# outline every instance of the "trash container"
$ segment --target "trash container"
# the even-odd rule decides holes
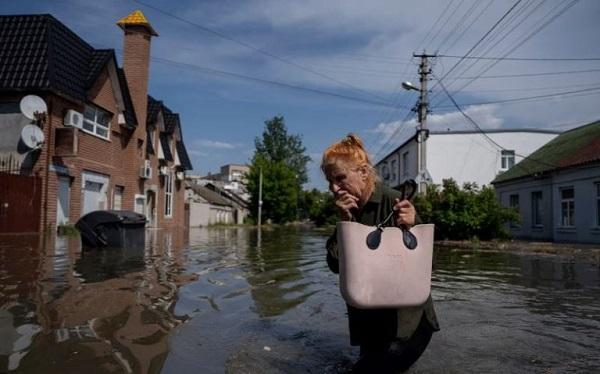
[[[97,247],[113,247],[136,248],[143,248],[145,244],[145,227],[146,219],[144,215],[132,211],[110,210],[92,211],[79,219],[75,226],[79,230],[84,246]]]

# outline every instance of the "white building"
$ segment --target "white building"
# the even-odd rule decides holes
[[[485,135],[478,131],[431,131],[426,142],[426,166],[428,183],[441,184],[444,179],[452,178],[460,185],[467,182],[474,182],[481,186],[490,184],[498,174],[509,169],[516,163],[557,136],[561,132],[555,131],[528,129],[508,129],[504,130],[485,130]],[[407,179],[417,179],[418,170],[417,159],[417,139],[416,135],[406,141],[376,164],[376,168],[383,182],[393,188]]]

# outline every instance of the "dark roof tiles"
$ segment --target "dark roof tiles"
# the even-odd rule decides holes
[[[159,136],[161,148],[164,156],[165,161],[174,161],[171,151],[169,138],[168,134],[161,132]]]
[[[552,140],[534,152],[507,171],[499,175],[492,183],[498,183],[529,176],[533,176],[571,167],[575,167],[594,162],[600,162],[600,120],[565,132]]]
[[[176,151],[180,161],[182,167],[186,170],[192,170],[193,168],[192,164],[190,160],[184,144],[183,142],[177,140],[176,145]]]

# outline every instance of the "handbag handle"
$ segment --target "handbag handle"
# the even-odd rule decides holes
[[[395,210],[393,209],[380,223],[376,225],[376,230],[372,232],[368,235],[366,240],[368,248],[373,249],[373,250],[378,248],[381,241],[381,233],[385,224],[393,217]],[[410,200],[415,194],[417,190],[417,185],[415,181],[410,179],[402,183],[398,188],[401,193],[401,200]],[[412,250],[417,247],[418,243],[417,238],[409,230],[406,225],[401,225],[400,228],[403,234],[403,240],[405,247]]]

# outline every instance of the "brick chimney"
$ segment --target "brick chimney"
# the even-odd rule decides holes
[[[136,10],[127,16],[118,21],[116,24],[124,30],[123,67],[130,92],[138,124],[138,129],[145,129],[147,110],[147,103],[150,51],[151,37],[158,35],[140,10]]]

